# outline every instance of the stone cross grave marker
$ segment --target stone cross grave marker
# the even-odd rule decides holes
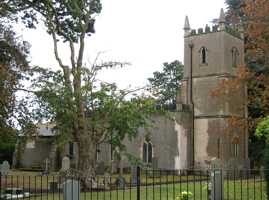
[[[221,168],[221,163],[219,159],[212,159],[211,162],[211,198],[213,200],[223,200],[224,196],[224,183],[223,172]]]
[[[124,177],[122,176],[118,176],[116,179],[116,183],[117,189],[124,189],[126,185],[126,181]]]
[[[72,179],[67,179],[63,184],[63,194],[64,200],[80,200],[80,184],[78,180]]]
[[[62,162],[62,166],[61,170],[64,171],[68,171],[70,168],[70,161],[69,157],[65,156],[64,158],[63,156]]]
[[[8,174],[10,170],[10,165],[8,161],[4,161],[1,166],[1,175],[5,176],[8,175]]]

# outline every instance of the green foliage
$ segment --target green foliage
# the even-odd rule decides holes
[[[256,131],[256,136],[259,138],[265,138],[267,139],[267,143],[269,143],[268,137],[269,135],[269,117],[264,118],[257,126]]]
[[[189,191],[184,191],[180,193],[179,196],[176,197],[176,200],[187,200],[192,198],[193,194]]]
[[[82,94],[85,104],[85,110],[86,120],[88,125],[87,130],[89,136],[98,143],[103,142],[108,142],[112,144],[114,148],[118,147],[122,150],[124,150],[124,146],[122,145],[122,141],[126,136],[130,139],[136,136],[138,127],[147,126],[147,121],[151,114],[155,112],[155,100],[144,97],[133,96],[130,100],[126,100],[125,96],[133,91],[119,90],[115,84],[111,84],[100,82],[90,82],[85,84],[82,88]],[[33,69],[34,76],[32,88],[35,89],[37,98],[35,100],[36,105],[34,111],[34,115],[37,120],[45,120],[56,122],[56,130],[58,131],[59,143],[63,144],[71,138],[73,137],[73,123],[76,117],[76,108],[72,96],[64,83],[63,73],[60,70],[55,72],[47,69],[37,67]],[[85,75],[87,75],[87,70],[85,70]]]
[[[27,114],[27,106],[25,105],[23,100],[18,100],[16,97],[16,93],[22,85],[22,81],[23,81],[25,77],[25,73],[28,69],[28,64],[27,57],[29,53],[29,45],[26,41],[21,41],[13,30],[11,26],[6,24],[0,18],[0,31],[1,35],[0,42],[0,106],[0,160],[8,160],[11,164],[12,160],[12,155],[14,151],[16,142],[16,133],[14,122],[18,125],[24,126],[29,121],[25,117]]]
[[[48,33],[51,34],[53,31],[65,41],[69,41],[78,42],[80,36],[82,32],[83,32],[89,35],[94,32],[94,15],[101,13],[102,6],[99,0],[42,0],[38,1],[20,0],[15,0],[11,1],[7,0],[3,0],[1,3],[0,15],[7,15],[7,13],[16,14],[28,28],[36,28],[37,23],[42,20],[39,19],[42,18],[47,28]]]
[[[0,129],[0,162],[6,160],[8,160],[11,164],[12,160],[12,156],[15,149],[16,139],[16,131],[10,127],[5,127],[1,126]]]
[[[50,121],[56,124],[55,130],[57,131],[58,143],[63,144],[71,140],[78,143],[79,155],[78,168],[85,176],[85,185],[87,177],[95,167],[95,155],[97,145],[103,142],[108,142],[112,144],[114,148],[124,149],[122,141],[127,135],[130,139],[135,136],[138,127],[146,126],[148,117],[155,110],[154,101],[145,97],[132,96],[131,100],[126,100],[126,96],[134,91],[121,90],[114,84],[105,83],[101,81],[97,81],[96,76],[101,69],[112,67],[119,64],[111,62],[99,65],[85,66],[84,55],[86,38],[95,32],[94,28],[95,16],[100,13],[102,8],[100,0],[42,0],[38,1],[20,0],[8,1],[10,0],[3,0],[1,3],[5,11],[0,13],[14,14],[23,21],[28,28],[35,28],[37,23],[43,21],[48,34],[52,36],[55,57],[62,71],[57,71],[45,69],[37,67],[32,70],[33,75],[31,88],[36,97],[31,103],[32,111],[31,115],[38,121]],[[67,42],[69,46],[70,56],[70,60],[62,60],[59,53],[58,44],[61,42]]]
[[[182,63],[176,60],[170,63],[164,63],[163,66],[163,71],[159,72],[159,71],[154,72],[153,74],[153,78],[149,78],[150,85],[150,89],[152,93],[157,99],[158,103],[163,106],[171,105],[175,105],[176,101],[177,94],[179,93],[180,87],[180,82],[183,77],[183,67]]]
[[[266,192],[268,197],[269,195],[269,169],[268,171],[269,167],[269,145],[267,144],[264,151],[264,160],[263,158],[264,162],[264,167],[266,170],[264,171],[265,175],[265,179],[267,184],[266,185]]]

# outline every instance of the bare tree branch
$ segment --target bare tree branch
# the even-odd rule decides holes
[[[73,76],[75,76],[75,70],[76,66],[75,59],[75,51],[74,44],[72,40],[69,40],[70,51],[71,57],[70,56],[71,61],[72,69]]]

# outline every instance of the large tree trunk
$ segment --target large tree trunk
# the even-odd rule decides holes
[[[95,175],[96,157],[96,153],[97,151],[95,142],[87,135],[85,135],[79,137],[78,148],[78,154],[79,158],[78,163],[78,169],[80,173],[82,182],[83,188],[88,188],[92,187],[93,181],[93,179]]]

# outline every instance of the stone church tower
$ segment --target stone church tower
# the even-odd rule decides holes
[[[235,91],[229,91],[223,87],[223,95],[215,96],[211,93],[218,88],[223,80],[231,80],[236,78],[239,67],[244,64],[244,46],[243,35],[230,27],[226,26],[224,11],[222,8],[219,20],[219,25],[214,27],[212,31],[207,25],[205,29],[191,30],[188,17],[186,17],[184,29],[185,33],[184,40],[184,78],[182,84],[181,103],[187,106],[193,114],[192,121],[192,129],[189,135],[189,144],[188,153],[189,159],[188,163],[189,167],[202,168],[207,167],[211,160],[215,158],[221,160],[223,167],[245,166],[248,155],[248,137],[246,124],[234,127],[230,127],[228,121],[235,117],[245,123],[247,115],[246,102],[246,88],[243,84]]]

